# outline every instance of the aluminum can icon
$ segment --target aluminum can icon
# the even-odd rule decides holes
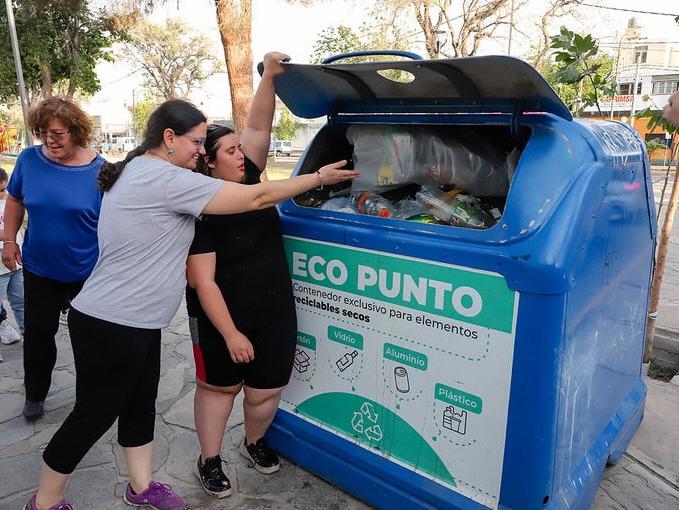
[[[404,393],[409,393],[410,389],[408,374],[407,370],[401,366],[397,366],[394,370],[394,376],[396,388],[399,392]]]

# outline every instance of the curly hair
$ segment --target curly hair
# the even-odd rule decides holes
[[[94,126],[92,121],[88,115],[76,104],[71,100],[52,96],[41,101],[29,111],[28,120],[29,128],[39,138],[41,130],[46,130],[51,120],[58,120],[68,129],[75,144],[81,147],[87,147],[93,135]]]

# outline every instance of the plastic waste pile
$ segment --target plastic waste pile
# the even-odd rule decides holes
[[[495,207],[491,208],[478,199],[457,189],[451,190],[447,192],[435,186],[429,185],[423,185],[415,194],[414,198],[407,197],[394,202],[375,192],[355,192],[348,195],[330,198],[319,207],[323,210],[334,211],[412,221],[423,223],[448,225],[479,229],[486,229],[494,226],[501,215],[499,208]]]
[[[353,165],[361,171],[361,176],[352,182],[351,187],[340,192],[338,196],[307,195],[298,199],[296,203],[309,207],[318,207],[323,210],[477,229],[487,229],[495,225],[501,216],[511,179],[518,160],[519,149],[504,152],[479,135],[460,128],[454,132],[430,126],[376,126],[354,125],[346,129],[347,140],[354,146]]]

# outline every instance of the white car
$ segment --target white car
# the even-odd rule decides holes
[[[292,156],[292,142],[288,140],[275,140],[272,144],[270,151],[274,153],[274,155],[279,156]]]

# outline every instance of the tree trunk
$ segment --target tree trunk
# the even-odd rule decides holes
[[[78,71],[79,64],[77,54],[78,56],[80,41],[80,32],[81,28],[76,24],[72,28],[73,32],[71,36],[70,49],[70,58],[69,83],[67,94],[67,99],[73,99],[76,90],[77,80],[76,78]]]
[[[41,97],[44,99],[52,96],[52,82],[51,71],[48,65],[43,62],[40,67],[41,69],[41,80],[42,84],[41,93]]]
[[[674,219],[679,201],[679,160],[675,172],[674,181],[672,190],[659,238],[655,266],[653,276],[646,331],[646,337],[643,361],[645,363],[649,363],[651,358],[653,347],[654,334],[661,288],[669,243],[673,227]],[[679,154],[677,150],[677,136],[675,135],[672,140],[674,147],[672,156]]]
[[[232,114],[236,130],[241,133],[243,132],[253,97],[253,80],[252,71],[253,61],[251,45],[251,19],[252,15],[251,0],[216,0],[217,17],[225,58],[232,104]]]
[[[66,97],[68,98],[66,99],[72,100],[74,96],[76,89],[76,81],[74,77],[69,78],[69,84]]]

